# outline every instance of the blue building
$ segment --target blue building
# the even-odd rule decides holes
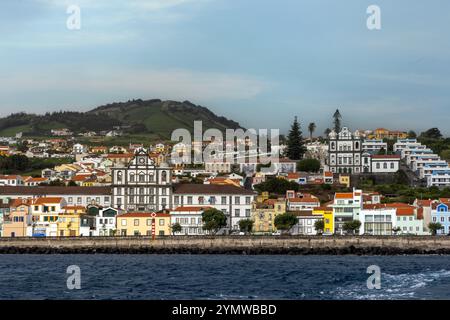
[[[431,221],[435,223],[440,223],[443,227],[443,229],[438,231],[438,234],[449,234],[450,232],[450,213],[449,209],[450,203],[437,203],[437,204],[433,206],[431,213]]]

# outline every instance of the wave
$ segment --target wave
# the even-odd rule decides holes
[[[448,278],[450,278],[450,270],[443,270],[436,271],[427,271],[419,273],[390,274],[386,273],[381,274],[381,289],[368,289],[366,283],[353,284],[338,288],[330,293],[333,299],[348,300],[360,300],[413,299],[421,299],[418,295],[419,291],[424,290],[432,290],[431,286],[436,285],[438,281]]]

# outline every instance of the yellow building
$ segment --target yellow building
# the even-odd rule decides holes
[[[81,215],[86,214],[86,209],[82,206],[66,206],[63,212],[58,215],[57,234],[59,236],[67,236],[76,237],[80,235],[80,229]]]
[[[350,188],[351,182],[350,184],[351,180],[351,179],[349,175],[341,175],[343,174],[339,175],[339,184],[344,185],[348,188]]]
[[[253,227],[253,233],[271,233],[277,230],[274,223],[275,217],[286,212],[286,203],[285,199],[265,199],[265,194],[259,196],[256,202],[253,202],[251,215],[254,222]]]
[[[368,139],[405,139],[408,137],[408,133],[403,131],[394,130],[390,130],[383,128],[376,128],[378,129],[374,130],[373,134],[369,135]]]
[[[117,230],[119,235],[124,236],[152,236],[152,222],[154,219],[155,231],[155,236],[163,236],[171,234],[170,214],[162,213],[155,213],[133,212],[122,214],[117,216]]]
[[[324,228],[323,233],[329,235],[334,233],[334,224],[333,209],[330,207],[316,207],[318,208],[314,208],[312,214],[315,215],[321,215],[323,218],[324,224]]]

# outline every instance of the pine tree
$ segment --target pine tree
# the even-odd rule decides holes
[[[342,117],[338,109],[337,109],[334,114],[333,116],[334,120],[333,122],[334,124],[334,130],[337,134],[338,133],[341,131],[341,119]]]
[[[295,118],[288,136],[287,143],[287,151],[286,153],[288,157],[292,160],[298,160],[302,159],[303,156],[306,151],[306,149],[304,145],[303,144],[302,132],[301,131],[300,124],[297,119],[297,117],[295,117]]]

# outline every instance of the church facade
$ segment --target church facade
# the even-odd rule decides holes
[[[128,212],[151,212],[172,208],[172,176],[171,169],[165,164],[157,166],[149,156],[147,150],[140,148],[135,151],[134,158],[125,166],[112,168],[112,183],[113,205],[120,210],[124,210]]]
[[[361,173],[362,163],[362,136],[358,130],[353,133],[347,127],[343,127],[341,131],[337,133],[333,130],[329,133],[328,159],[327,163],[329,170],[334,173],[341,173],[356,174]]]

